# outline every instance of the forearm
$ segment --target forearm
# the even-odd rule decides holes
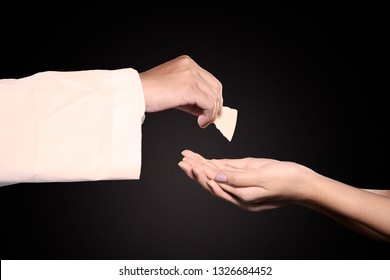
[[[346,226],[362,234],[374,239],[390,241],[390,198],[379,194],[378,192],[373,192],[353,187],[317,174],[313,174],[307,181],[307,191],[304,199],[297,203],[323,213],[331,217]]]
[[[361,224],[350,218],[344,216],[339,213],[333,211],[328,208],[320,207],[322,206],[306,203],[300,203],[300,205],[304,206],[311,209],[321,213],[329,217],[337,222],[354,231],[362,235],[372,239],[375,240],[379,241],[388,242],[389,240],[387,237],[362,224]]]

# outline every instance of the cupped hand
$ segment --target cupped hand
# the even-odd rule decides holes
[[[200,155],[189,150],[182,151],[183,158],[179,165],[190,178],[194,180],[217,197],[224,199],[244,209],[252,211],[258,211],[280,207],[298,200],[304,199],[305,178],[313,172],[309,169],[296,163],[264,158],[256,158],[250,157],[239,159],[214,159],[210,160],[206,159]]]

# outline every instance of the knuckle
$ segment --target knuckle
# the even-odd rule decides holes
[[[197,80],[193,78],[197,76],[197,74],[196,69],[189,67],[183,67],[181,73],[183,79],[187,82],[193,82]]]
[[[193,61],[189,55],[183,54],[185,55],[182,55],[178,57],[178,61],[181,65],[185,66],[192,65]]]
[[[236,176],[228,176],[229,180],[229,184],[233,185],[233,186],[237,185],[237,184],[239,181]]]

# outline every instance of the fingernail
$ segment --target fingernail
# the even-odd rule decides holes
[[[222,183],[227,183],[227,175],[220,173],[218,173],[215,177],[215,181]]]

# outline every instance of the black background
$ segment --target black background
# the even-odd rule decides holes
[[[195,2],[184,7],[184,2],[170,6],[150,3],[139,7],[109,7],[97,4],[86,9],[55,4],[43,7],[3,7],[0,61],[0,78],[18,78],[47,70],[67,71],[93,69],[113,69],[131,67],[141,72],[182,54],[188,54],[201,66],[213,73],[223,84],[225,105],[238,109],[239,116],[234,138],[230,143],[212,126],[200,130],[194,117],[175,109],[147,115],[143,126],[141,179],[133,181],[116,181],[36,184],[20,184],[0,188],[1,210],[1,259],[382,259],[390,256],[389,245],[375,242],[352,231],[323,215],[296,205],[257,213],[247,212],[212,196],[187,177],[177,165],[182,149],[190,149],[210,158],[268,157],[299,162],[324,175],[358,187],[371,188],[389,188],[388,170],[387,103],[386,51],[383,7],[340,4],[292,5],[226,5],[214,8]]]

